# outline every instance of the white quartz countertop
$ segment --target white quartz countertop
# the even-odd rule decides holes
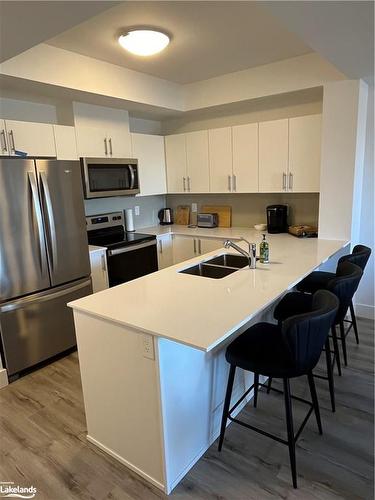
[[[194,227],[190,228],[187,226],[172,224],[174,225],[156,226],[140,229],[139,232],[146,234],[152,234],[161,237],[161,236],[170,234],[183,235],[194,237],[210,238],[239,239],[243,237],[247,239],[251,238],[257,242],[261,240],[261,235],[267,231],[256,231],[255,229],[243,227],[236,227],[224,228],[220,227],[214,228],[202,228]]]
[[[212,279],[177,272],[213,256],[229,252],[223,248],[145,276],[132,281],[94,294],[72,302],[68,305],[74,309],[148,333],[170,339],[208,352],[221,343],[303,278],[345,246],[349,242],[336,240],[310,239],[299,239],[288,234],[267,235],[270,246],[270,264],[258,264],[256,269],[243,268],[221,279]],[[261,232],[244,228],[189,229],[182,226],[169,226],[141,230],[153,234],[163,234],[168,233],[229,238],[244,237],[253,242],[260,242]],[[247,244],[241,243],[245,249]]]

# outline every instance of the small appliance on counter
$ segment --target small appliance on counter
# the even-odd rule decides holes
[[[133,215],[133,211],[130,207],[130,209],[125,209],[124,214],[125,212],[125,224],[126,232],[135,232],[134,220]]]
[[[197,227],[204,228],[214,228],[218,227],[218,214],[216,213],[198,213],[197,218]]]
[[[173,212],[171,208],[163,208],[165,209],[161,209],[158,213],[158,217],[160,222],[160,225],[169,225],[173,224]]]
[[[267,229],[268,233],[272,234],[283,233],[288,232],[288,224],[287,220],[288,216],[288,206],[279,204],[280,205],[273,205],[267,206],[266,210],[267,218]]]

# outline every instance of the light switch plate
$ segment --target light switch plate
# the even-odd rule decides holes
[[[140,206],[135,206],[134,209],[135,215],[138,216],[140,215]]]
[[[192,212],[195,213],[197,212],[197,203],[192,203]]]

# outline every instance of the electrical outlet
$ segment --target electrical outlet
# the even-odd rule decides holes
[[[195,213],[197,212],[197,203],[192,203],[192,212]]]
[[[140,215],[140,206],[135,206],[134,209],[135,215],[138,216]]]
[[[143,333],[142,338],[143,356],[150,359],[155,359],[154,348],[154,340],[152,335],[148,334],[144,334]]]

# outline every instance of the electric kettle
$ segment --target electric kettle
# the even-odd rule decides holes
[[[172,209],[168,208],[163,208],[165,209],[161,209],[158,213],[158,217],[160,222],[160,225],[168,225],[173,224],[173,213]]]

